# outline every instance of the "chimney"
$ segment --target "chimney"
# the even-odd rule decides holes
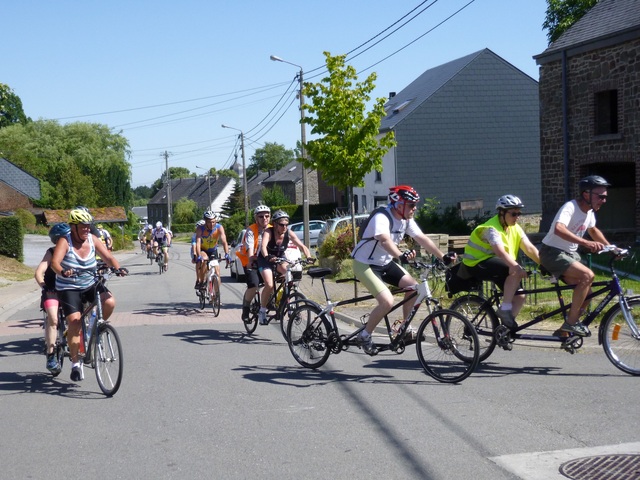
[[[396,96],[396,92],[389,92],[389,99],[391,99]]]

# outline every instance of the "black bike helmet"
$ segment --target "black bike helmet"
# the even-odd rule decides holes
[[[603,177],[596,175],[591,175],[581,179],[579,182],[579,189],[580,193],[587,191],[589,191],[594,188],[599,187],[608,187],[612,185],[606,181]]]

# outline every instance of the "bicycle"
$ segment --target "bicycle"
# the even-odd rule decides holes
[[[617,296],[619,301],[605,313],[598,330],[598,344],[602,345],[607,358],[619,369],[631,375],[640,375],[640,296],[627,296],[622,287],[614,267],[614,262],[629,255],[629,251],[610,245],[599,253],[611,253],[609,264],[610,280],[597,281],[592,284],[592,291],[587,297],[587,301],[606,292],[606,295],[595,308],[584,317],[583,323],[587,328],[613,299]],[[558,330],[549,335],[522,333],[530,327],[559,314],[566,320],[572,303],[564,303],[563,293],[574,288],[574,285],[560,285],[557,279],[551,277],[552,287],[522,290],[525,295],[556,292],[559,307],[550,312],[541,314],[512,331],[500,324],[495,310],[500,306],[501,294],[493,284],[488,298],[475,294],[466,294],[453,301],[451,309],[461,312],[471,320],[478,335],[484,341],[481,345],[480,362],[485,361],[492,353],[497,346],[511,352],[515,340],[530,340],[559,343],[562,349],[573,354],[583,346],[583,337]]]
[[[167,271],[167,266],[165,262],[165,253],[163,248],[159,246],[159,250],[157,255],[156,256],[155,260],[158,264],[159,268],[159,275],[163,275],[161,274]]]
[[[149,259],[150,265],[152,265],[155,259],[152,248],[150,248],[152,247],[147,245],[147,249],[146,251],[147,255],[147,259]]]
[[[297,265],[302,265],[315,263],[315,259],[309,259],[305,260],[299,259],[292,261],[285,258],[277,258],[274,263],[277,265],[283,263],[287,263],[287,270],[284,276],[275,272],[274,280],[275,288],[269,299],[267,306],[267,325],[273,320],[280,321],[281,332],[285,340],[287,339],[287,324],[286,320],[290,318],[295,306],[300,302],[307,301],[306,296],[298,290],[298,285],[302,272],[297,272],[292,269]],[[258,319],[261,306],[261,299],[260,288],[258,288],[254,297],[250,305],[250,313],[247,321],[243,322],[247,333],[251,334],[256,330],[258,323]],[[259,287],[263,286],[262,282]]]
[[[81,352],[84,346],[83,364],[95,369],[97,382],[102,392],[107,396],[113,396],[118,390],[121,384],[123,373],[123,352],[119,336],[114,327],[103,318],[101,296],[98,292],[104,287],[109,279],[114,273],[119,276],[128,274],[128,270],[124,268],[117,270],[111,267],[102,266],[97,269],[95,274],[96,282],[92,287],[96,293],[94,301],[84,305],[81,317]],[[64,322],[59,321],[59,326]]]
[[[203,310],[208,302],[211,306],[215,317],[219,315],[221,306],[220,295],[220,291],[218,281],[218,276],[215,267],[219,265],[219,260],[216,258],[208,260],[208,268],[205,283],[198,289],[197,294],[199,298],[200,308]]]
[[[465,379],[474,371],[479,359],[479,340],[474,328],[470,321],[458,312],[442,308],[439,301],[432,296],[427,278],[431,265],[420,262],[412,262],[412,266],[420,271],[420,282],[408,288],[392,288],[392,294],[412,292],[408,297],[397,302],[384,318],[389,339],[389,343],[376,343],[376,351],[373,355],[386,351],[402,354],[408,345],[415,342],[418,358],[426,373],[438,381],[445,383],[457,383]],[[366,325],[366,316],[361,319],[363,325],[348,335],[340,334],[334,311],[336,307],[373,299],[373,294],[336,302],[331,301],[325,285],[325,276],[331,274],[332,270],[328,268],[313,268],[307,272],[312,278],[321,280],[326,300],[326,306],[322,307],[312,302],[304,303],[294,311],[288,326],[288,342],[290,350],[297,362],[304,367],[315,369],[321,367],[327,360],[331,353],[337,354],[357,345],[356,338]],[[416,339],[410,338],[405,341],[405,335],[424,301],[429,312],[418,328]],[[414,299],[413,309],[405,322],[398,322],[392,326],[389,321],[389,314]],[[337,280],[338,283],[356,279]],[[399,328],[394,327],[399,323]]]

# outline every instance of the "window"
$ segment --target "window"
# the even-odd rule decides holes
[[[375,182],[382,182],[381,173],[380,171],[376,171],[375,174]]]
[[[364,195],[362,195],[362,207],[363,211],[367,212],[366,196]]]
[[[354,212],[358,213],[356,212],[360,211],[358,209],[358,196],[356,195],[354,195]]]
[[[595,122],[595,135],[603,135],[618,134],[618,90],[608,90],[595,93],[595,110],[594,114]]]

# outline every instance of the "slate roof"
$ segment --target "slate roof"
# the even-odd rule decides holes
[[[540,64],[559,59],[563,50],[567,50],[570,55],[621,43],[636,38],[640,37],[640,2],[636,0],[601,0],[565,32],[542,53],[533,57]]]
[[[99,223],[123,223],[127,222],[127,216],[124,207],[117,207],[91,208],[88,210],[94,218],[96,224]],[[71,209],[63,209],[59,210],[44,210],[43,213],[47,224],[50,225],[61,222],[66,222]]]
[[[185,197],[196,202],[199,208],[205,208],[209,206],[209,189],[206,176],[194,178],[171,179],[171,191],[172,199],[174,203],[179,199]],[[230,182],[235,182],[235,179],[223,176],[215,177],[209,177],[212,203],[219,196]],[[161,204],[166,203],[166,186],[165,184],[148,203],[151,204]]]
[[[392,129],[411,114],[415,110],[475,60],[483,55],[491,55],[515,69],[515,67],[487,48],[425,71],[405,88],[387,101],[385,108],[387,115],[382,119],[380,131],[384,132]]]
[[[302,180],[302,167],[300,163],[294,160],[282,168],[266,178],[262,180],[262,184],[273,183],[296,183]]]
[[[4,158],[0,158],[0,181],[6,184],[13,189],[30,198],[38,200],[41,198],[40,184],[39,180]]]

